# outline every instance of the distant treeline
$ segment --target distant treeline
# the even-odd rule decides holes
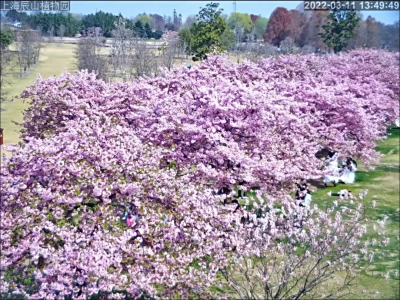
[[[279,7],[273,11],[269,19],[268,25],[263,35],[264,41],[272,44],[278,46],[287,38],[294,40],[295,44],[301,47],[306,45],[321,49],[326,46],[320,34],[324,32],[324,26],[331,22],[329,19],[330,10],[304,11],[303,3],[294,10],[288,10],[283,7]],[[387,48],[391,50],[399,50],[399,23],[398,21],[393,24],[384,24],[369,16],[363,21],[363,16],[360,12],[356,12],[357,21],[355,31],[351,36],[348,42],[347,49],[352,49],[361,47],[374,48]],[[337,29],[337,34],[346,29],[345,22],[342,29],[339,25]]]
[[[9,10],[5,15],[7,21],[13,24],[18,23],[19,26],[40,30],[43,36],[58,36],[73,37],[77,34],[85,34],[89,28],[100,28],[104,37],[111,37],[112,30],[115,30],[115,23],[119,18],[123,18],[121,14],[117,15],[100,11],[94,14],[84,15],[68,13],[43,13],[41,12],[28,15],[26,12],[20,12],[13,10]],[[135,19],[125,19],[126,23],[126,27],[134,31],[140,38],[149,38],[160,39],[165,30],[177,31],[182,25],[182,16],[174,10],[173,17],[168,16],[139,14]]]
[[[254,42],[263,40],[267,44],[281,48],[287,44],[300,48],[309,48],[308,52],[328,48],[321,35],[324,31],[323,27],[330,22],[328,16],[330,12],[326,10],[316,11],[304,11],[303,2],[295,10],[288,10],[283,7],[277,7],[268,18],[253,14],[238,13],[232,13],[228,16],[221,13],[220,16],[226,26],[218,37],[226,49],[237,48],[239,42]],[[156,14],[140,14],[131,19],[124,18],[121,14],[117,15],[101,11],[87,15],[68,13],[33,13],[29,15],[27,13],[10,10],[5,15],[7,21],[11,23],[20,22],[20,25],[40,30],[42,36],[61,36],[72,37],[78,34],[86,35],[90,32],[98,32],[105,38],[111,37],[117,20],[121,18],[125,20],[125,27],[133,31],[137,37],[148,39],[160,39],[165,31],[175,31],[180,32],[180,37],[188,50],[192,43],[190,29],[198,21],[196,16],[188,16],[185,22],[181,22],[183,17],[174,10],[172,16],[163,16]],[[379,22],[370,16],[364,20],[359,12],[355,15],[358,19],[355,30],[351,35],[346,43],[346,49],[352,49],[361,47],[372,48],[382,48],[399,51],[399,22],[389,25]]]

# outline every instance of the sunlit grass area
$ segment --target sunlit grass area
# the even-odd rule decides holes
[[[370,299],[370,296],[363,296],[362,291],[367,290],[378,291],[376,299],[399,299],[399,275],[395,276],[395,272],[400,269],[399,258],[399,200],[399,129],[391,129],[389,138],[385,140],[377,143],[376,149],[386,156],[381,157],[380,162],[373,171],[367,171],[363,165],[359,163],[359,170],[356,174],[356,182],[350,185],[338,184],[338,186],[319,189],[313,194],[313,202],[322,208],[332,207],[334,200],[338,200],[338,197],[327,197],[327,192],[331,191],[335,193],[342,189],[347,189],[352,191],[357,198],[352,205],[349,200],[344,200],[337,205],[340,210],[343,207],[355,208],[359,201],[358,194],[368,188],[368,193],[364,205],[368,208],[367,212],[368,226],[367,238],[375,238],[379,240],[379,234],[372,232],[372,227],[375,225],[379,232],[383,235],[390,238],[389,244],[385,247],[378,244],[374,246],[376,251],[373,261],[368,267],[367,271],[359,278],[357,284],[351,287],[356,294],[348,299]],[[377,220],[383,220],[385,215],[388,217],[384,228],[379,227]],[[376,201],[376,208],[371,208],[371,201]],[[388,279],[383,278],[384,274],[388,274]]]
[[[76,61],[74,51],[76,49],[76,45],[68,44],[44,44],[42,50],[41,49],[40,61],[30,72],[26,77],[20,78],[19,75],[19,68],[15,67],[11,76],[7,80],[12,84],[1,87],[9,94],[8,97],[11,98],[19,96],[23,91],[26,88],[33,85],[39,73],[44,79],[52,76],[58,76],[67,69],[69,72],[73,72],[76,68]],[[19,131],[21,127],[13,123],[13,121],[20,123],[23,121],[22,111],[28,107],[28,104],[19,99],[15,99],[15,100],[2,103],[2,108],[5,110],[1,112],[1,125],[0,127],[4,129],[4,144],[19,143]]]
[[[375,254],[372,262],[365,266],[365,271],[351,286],[352,295],[345,297],[345,299],[371,299],[370,295],[362,293],[365,291],[376,291],[375,299],[399,299],[399,275],[394,273],[400,269],[399,256],[399,234],[400,230],[399,205],[400,186],[399,179],[399,129],[394,128],[389,131],[388,139],[377,142],[376,150],[383,154],[379,162],[372,171],[367,169],[359,161],[355,184],[339,184],[335,187],[320,188],[312,193],[313,200],[312,205],[317,204],[322,210],[332,207],[339,198],[334,196],[330,197],[326,194],[330,191],[334,194],[343,189],[351,190],[357,199],[352,201],[347,199],[339,202],[337,209],[341,211],[346,207],[352,209],[356,208],[357,204],[362,202],[367,209],[366,214],[368,230],[364,240],[371,239],[381,240],[382,236],[389,237],[390,241],[388,245],[384,247],[377,243],[374,247]],[[358,198],[359,193],[363,192],[366,188],[368,192],[364,202]],[[248,210],[252,208],[254,193],[248,193],[249,201]],[[388,217],[383,229],[378,225],[377,221],[384,220],[384,215]],[[342,273],[337,273],[331,281],[341,280]],[[231,291],[220,291],[231,297],[236,297]],[[378,233],[372,231],[374,225],[378,229]],[[372,208],[372,201],[376,201],[376,207]],[[240,199],[241,205],[245,205],[245,201]],[[387,279],[383,278],[386,274]]]
[[[4,129],[4,137],[3,142],[5,145],[19,142],[19,132],[22,127],[13,122],[21,123],[23,119],[22,112],[28,108],[28,103],[24,102],[20,99],[16,98],[28,87],[33,85],[39,73],[44,79],[53,76],[58,76],[66,70],[72,73],[77,69],[77,60],[75,56],[75,52],[77,45],[73,44],[51,43],[47,44],[43,44],[40,57],[40,62],[35,66],[29,72],[25,77],[20,77],[19,69],[16,64],[10,75],[6,79],[10,84],[3,85],[2,87],[8,94],[8,99],[15,99],[12,101],[7,101],[2,104],[3,111],[1,113],[0,127]],[[198,64],[198,62],[193,62],[190,56],[181,56],[175,60],[175,65],[180,66],[185,66]],[[101,54],[108,56],[110,53],[110,48],[103,48]],[[16,49],[13,43],[9,49],[14,52]]]

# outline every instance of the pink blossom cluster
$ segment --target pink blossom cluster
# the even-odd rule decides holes
[[[359,241],[367,231],[365,220],[365,208],[360,204],[354,209],[349,209],[345,217],[333,207],[322,212],[316,205],[309,210],[295,212],[283,209],[272,209],[266,213],[266,218],[252,218],[244,224],[241,238],[237,239],[236,249],[229,264],[221,271],[229,289],[242,299],[298,299],[303,298],[307,293],[317,299],[322,298],[328,293],[334,297],[346,295],[344,288],[356,278],[361,270],[358,266],[359,261],[368,262],[373,252],[370,247],[372,240]],[[332,275],[336,272],[346,273],[342,282],[334,284]]]
[[[308,56],[287,56],[237,64],[220,57],[212,57],[191,69],[177,67],[157,78],[143,78],[130,83],[106,83],[83,71],[44,80],[39,77],[34,86],[24,92],[23,97],[30,99],[30,107],[24,114],[23,144],[9,148],[13,153],[10,159],[4,158],[1,171],[1,217],[2,239],[1,268],[2,292],[17,292],[40,298],[65,297],[84,298],[99,292],[126,292],[134,298],[144,294],[166,298],[186,297],[203,292],[214,282],[216,271],[226,265],[232,254],[244,257],[279,246],[273,242],[276,237],[287,238],[304,227],[313,242],[321,235],[312,219],[299,224],[303,214],[288,195],[294,184],[302,180],[321,177],[323,164],[315,155],[322,147],[334,150],[345,156],[359,157],[367,164],[377,159],[374,141],[385,137],[387,126],[398,118],[399,54],[363,50],[328,57]],[[253,208],[259,216],[221,204],[234,195],[236,188],[256,191],[257,202]],[[315,207],[310,214],[328,218]],[[338,219],[328,226],[342,226]],[[31,276],[35,283],[25,283]]]
[[[116,290],[125,290],[132,296],[141,296],[144,291],[148,294],[155,294],[156,285],[165,285],[164,298],[177,293],[183,297],[201,282],[203,287],[210,283],[220,265],[224,265],[226,247],[230,244],[228,232],[234,230],[232,223],[234,217],[230,211],[215,205],[220,199],[212,194],[212,189],[192,184],[189,175],[177,176],[174,169],[160,167],[164,149],[143,144],[128,127],[113,126],[110,117],[104,116],[93,116],[85,122],[69,122],[69,130],[47,139],[34,139],[15,152],[11,158],[5,160],[1,171],[2,183],[1,197],[2,201],[1,219],[2,237],[2,291],[30,291],[30,296],[48,299],[67,296],[86,299],[89,295]],[[32,275],[39,284],[21,290],[21,283],[17,279],[19,274],[23,274],[23,280]],[[127,210],[134,206],[137,218],[131,223],[121,219]],[[196,261],[200,268],[195,270],[191,265]]]
[[[236,64],[219,57],[211,58],[191,70],[184,68],[176,68],[155,79],[143,79],[130,83],[117,83],[107,84],[84,72],[73,75],[66,73],[61,78],[39,79],[33,88],[27,90],[23,96],[31,99],[31,108],[26,112],[23,136],[25,140],[47,137],[68,130],[68,120],[81,120],[103,113],[110,117],[116,125],[129,127],[142,140],[172,150],[164,157],[167,163],[173,162],[178,169],[193,166],[197,168],[196,178],[201,182],[213,182],[215,188],[225,187],[229,189],[241,182],[244,189],[259,186],[266,194],[287,187],[300,180],[320,177],[322,163],[314,154],[323,147],[339,152],[344,157],[358,157],[368,164],[378,159],[374,141],[385,137],[387,125],[394,122],[399,116],[398,86],[399,82],[399,54],[382,51],[360,50],[344,54],[325,57],[311,55],[303,56],[284,56],[262,60],[257,63],[249,62]]]

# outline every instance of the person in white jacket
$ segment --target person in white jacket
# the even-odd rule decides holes
[[[334,152],[330,152],[327,158],[328,163],[329,163],[327,168],[326,170],[326,174],[324,179],[324,183],[325,187],[327,187],[327,183],[331,183],[332,182],[336,187],[336,183],[340,182],[339,181],[339,170],[340,170],[338,166],[338,154]]]
[[[295,199],[299,206],[308,209],[310,209],[310,205],[312,200],[312,197],[310,192],[307,187],[307,189],[302,191],[297,189]]]
[[[355,163],[352,159],[348,159],[347,162],[347,163],[344,169],[344,173],[339,177],[339,181],[346,184],[354,183],[355,179],[355,172],[357,171],[357,167]]]

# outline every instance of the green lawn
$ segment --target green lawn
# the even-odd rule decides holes
[[[385,155],[380,160],[379,164],[375,165],[375,170],[369,171],[359,162],[356,174],[356,180],[354,184],[339,184],[335,187],[331,186],[317,189],[312,195],[313,199],[312,204],[317,204],[322,210],[333,206],[333,201],[338,200],[340,197],[328,197],[326,192],[330,191],[334,194],[343,189],[351,190],[357,199],[351,205],[350,200],[344,200],[338,204],[338,209],[341,210],[343,206],[354,209],[360,201],[357,196],[366,189],[368,189],[368,194],[365,198],[364,206],[368,207],[367,214],[368,231],[365,239],[375,238],[380,241],[383,237],[376,233],[371,232],[374,224],[375,224],[381,234],[390,238],[390,242],[385,248],[375,244],[374,249],[375,253],[373,262],[367,266],[369,268],[357,280],[351,289],[354,294],[345,299],[371,299],[371,297],[362,293],[363,290],[379,292],[374,299],[400,299],[399,290],[399,275],[393,274],[400,268],[399,257],[399,235],[400,231],[399,204],[400,186],[399,179],[399,129],[391,129],[388,138],[377,143],[376,150]],[[384,229],[380,228],[377,223],[378,220],[382,220],[386,214],[388,217]],[[252,198],[256,195],[253,193],[248,193],[250,199],[249,210],[252,206]],[[376,205],[375,209],[371,209],[371,201],[376,200]],[[383,275],[389,271],[389,278],[384,280]],[[333,280],[336,281],[341,275],[339,272]],[[245,204],[245,200],[240,200],[241,205]],[[233,298],[237,295],[227,293]]]
[[[53,76],[58,76],[67,69],[72,72],[76,69],[74,53],[76,45],[68,44],[45,44],[41,52],[40,61],[34,68],[26,78],[19,78],[19,69],[16,68],[14,73],[9,79],[11,85],[1,87],[9,93],[9,98],[19,96],[25,88],[32,86],[39,73],[44,79]],[[3,140],[4,144],[19,143],[19,131],[21,127],[13,123],[12,120],[19,123],[23,121],[22,115],[22,111],[28,107],[28,103],[24,103],[19,99],[13,100],[15,101],[2,103],[2,108],[6,110],[1,112],[1,116],[0,127],[4,129],[4,136]]]
[[[367,216],[369,228],[367,234],[368,238],[375,238],[379,241],[379,235],[371,230],[374,224],[379,228],[381,233],[390,238],[390,243],[385,247],[375,246],[376,253],[373,262],[370,266],[370,269],[361,276],[353,289],[358,294],[348,299],[370,299],[370,297],[361,295],[362,290],[374,290],[380,292],[375,299],[400,299],[399,294],[399,275],[395,277],[394,272],[400,268],[399,261],[399,199],[399,129],[392,129],[389,138],[381,142],[378,142],[376,149],[385,155],[376,166],[375,170],[367,172],[365,168],[359,164],[359,170],[356,174],[356,182],[350,185],[338,184],[338,186],[319,189],[313,194],[313,203],[317,204],[321,207],[331,207],[333,203],[338,197],[327,197],[327,191],[337,192],[342,189],[348,189],[353,191],[353,195],[358,198],[358,194],[367,188],[369,190],[366,200],[365,205],[370,207],[373,199],[377,203],[375,209],[368,209]],[[359,200],[353,202],[355,202],[352,206],[349,200],[344,200],[338,205],[339,209],[343,206],[354,208]],[[378,220],[382,220],[384,215],[388,216],[384,229],[380,228],[377,223]],[[390,279],[384,279],[383,276],[387,272],[389,272]]]

